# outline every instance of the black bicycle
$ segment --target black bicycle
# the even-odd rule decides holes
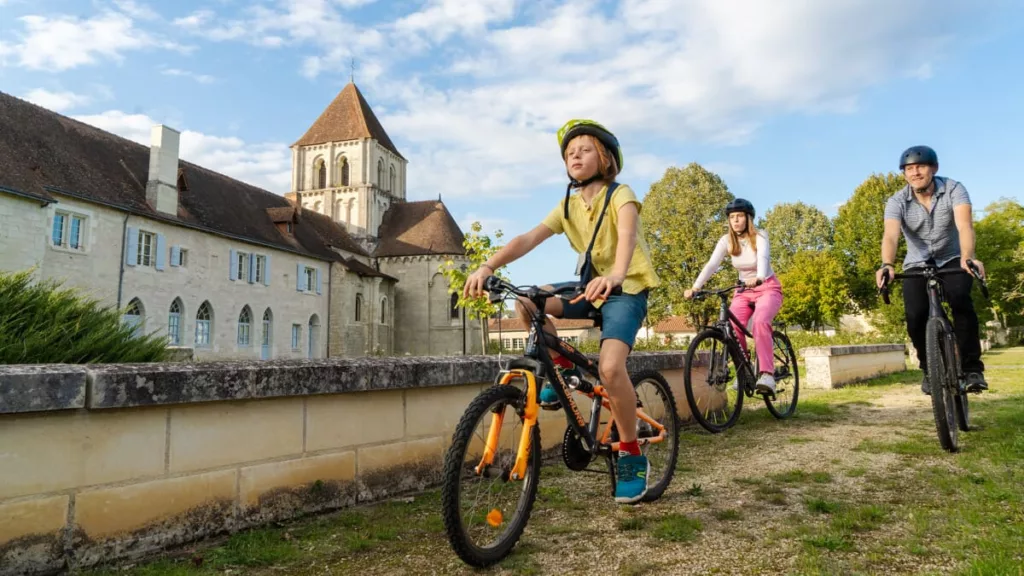
[[[737,339],[733,326],[738,326],[744,337],[754,338],[729,309],[728,294],[733,291],[741,291],[746,288],[741,282],[723,289],[708,291],[696,291],[692,297],[697,300],[716,295],[720,300],[718,320],[710,325],[702,326],[688,347],[684,369],[684,383],[687,402],[692,416],[703,428],[713,433],[721,432],[733,426],[741,413],[744,397],[762,396],[768,410],[778,419],[788,418],[795,413],[799,392],[799,377],[796,355],[786,333],[773,328],[773,352],[775,363],[773,374],[776,381],[775,393],[758,392],[755,385],[759,371],[756,360],[752,363],[749,354],[744,352]]]
[[[967,274],[963,269],[940,269],[933,265],[929,264],[893,276],[886,270],[880,292],[885,303],[889,305],[889,285],[891,281],[921,276],[925,279],[929,302],[929,318],[926,329],[926,373],[938,438],[941,446],[948,452],[957,452],[959,448],[959,431],[970,431],[968,392],[965,375],[961,369],[960,353],[953,328],[943,307],[945,300],[942,277],[953,274]],[[989,298],[988,287],[973,261],[967,260],[972,275],[978,280],[983,296]]]
[[[494,386],[484,390],[468,406],[456,428],[444,460],[441,506],[449,543],[461,559],[472,566],[485,567],[497,563],[511,552],[526,526],[538,491],[542,458],[540,424],[551,420],[539,420],[539,395],[544,380],[552,381],[567,423],[560,447],[561,459],[569,469],[610,474],[613,495],[619,446],[617,425],[611,416],[608,395],[599,378],[598,364],[542,328],[546,325],[545,303],[548,298],[581,299],[582,288],[573,286],[551,292],[534,286],[519,288],[491,275],[484,283],[494,302],[512,296],[527,298],[536,306],[523,356],[513,359],[506,368],[500,370]],[[637,393],[637,440],[651,464],[648,490],[642,501],[654,501],[664,493],[673,476],[679,451],[678,418],[672,390],[658,371],[644,371],[630,376]],[[576,364],[588,378],[566,380],[552,362],[549,347]],[[607,471],[590,470],[589,465],[601,456],[607,461]],[[589,422],[573,397],[589,404]],[[610,410],[602,424],[602,409]],[[594,313],[593,318],[599,326],[601,315]]]

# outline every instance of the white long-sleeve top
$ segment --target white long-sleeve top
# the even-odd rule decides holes
[[[766,279],[775,275],[770,263],[769,242],[767,236],[760,230],[756,237],[756,255],[746,238],[740,240],[740,255],[731,257],[732,266],[739,272],[739,280],[744,281],[757,278]],[[718,241],[711,257],[692,286],[695,291],[701,289],[706,282],[719,268],[728,252],[729,237],[727,233]]]

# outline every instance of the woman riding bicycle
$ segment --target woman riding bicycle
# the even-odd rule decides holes
[[[620,442],[615,500],[621,503],[637,503],[647,492],[647,477],[650,467],[637,442],[636,394],[626,368],[626,361],[647,311],[648,292],[660,282],[652,264],[647,244],[640,232],[640,203],[631,188],[614,182],[623,165],[623,155],[617,138],[599,123],[589,120],[570,120],[556,134],[570,181],[564,199],[532,230],[514,238],[468,277],[464,289],[464,296],[481,296],[485,280],[497,269],[524,256],[554,234],[564,233],[573,249],[583,256],[592,240],[591,263],[594,277],[586,284],[583,302],[565,303],[560,299],[547,299],[545,314],[556,317],[586,319],[595,308],[600,310],[602,319],[599,367],[601,382],[608,392],[613,416],[617,423]],[[548,379],[540,395],[541,405],[548,408],[558,407],[558,398]],[[523,324],[529,329],[533,303],[521,298],[516,305]],[[551,349],[552,359],[562,370],[583,376],[570,362]],[[545,330],[555,333],[554,325],[546,323]],[[566,284],[543,287],[550,290]],[[610,187],[614,188],[609,200],[607,193]],[[621,287],[621,293],[613,294],[613,290]],[[607,202],[607,212],[600,217]]]
[[[766,234],[755,229],[753,221],[755,213],[754,205],[743,198],[736,198],[726,206],[727,232],[718,242],[711,257],[690,289],[683,292],[686,299],[692,298],[694,292],[700,290],[707,281],[718,269],[727,253],[731,256],[731,261],[746,289],[734,295],[729,309],[744,325],[753,316],[752,332],[754,336],[760,374],[756,383],[756,391],[770,394],[775,392],[772,322],[781,307],[783,300],[782,287],[770,264],[769,241]],[[747,340],[737,327],[738,338],[743,350],[747,353]]]

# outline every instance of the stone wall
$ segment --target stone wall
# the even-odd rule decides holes
[[[465,407],[499,373],[495,357],[445,357],[441,358],[291,360],[181,364],[5,366],[0,369],[0,575],[44,573],[144,554],[211,535],[301,514],[351,505],[437,485],[444,450]],[[636,353],[629,358],[629,371],[660,370],[670,380],[682,418],[688,419],[682,385],[682,353]],[[566,427],[564,413],[543,411],[541,428],[544,447],[557,446]]]
[[[0,244],[3,248],[0,252],[0,269],[5,271],[24,270],[41,263],[46,249],[46,236],[39,231],[46,229],[46,209],[41,207],[42,202],[8,194],[0,190]]]
[[[907,370],[906,349],[905,344],[877,344],[875,345],[857,345],[813,347],[802,349],[801,354],[803,362],[802,371],[803,376],[802,385],[806,388],[828,389],[876,377],[882,375]]]

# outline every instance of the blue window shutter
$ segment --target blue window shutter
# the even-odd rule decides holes
[[[303,267],[301,264],[297,264],[297,268],[296,281],[297,291],[301,292],[304,291],[304,286],[305,276],[303,272]]]
[[[179,266],[180,260],[180,246],[175,245],[171,247],[171,260],[170,264],[173,268]]]
[[[238,273],[237,266],[237,261],[236,250],[231,249],[229,259],[229,270],[230,280],[232,281],[236,280],[237,274]]]
[[[138,232],[136,228],[128,227],[126,231],[126,240],[125,263],[129,266],[136,266],[138,254]]]
[[[265,256],[264,264],[265,266],[264,275],[264,285],[269,286],[270,284],[271,257],[269,254]]]
[[[255,262],[256,258],[255,254],[250,253],[249,258],[249,266],[248,281],[250,284],[255,282]]]
[[[167,251],[166,250],[166,240],[164,235],[158,233],[156,240],[156,259],[155,266],[158,271],[163,271],[166,266]]]
[[[321,277],[320,270],[316,268],[315,272],[316,286],[316,292],[317,294],[321,294]]]

